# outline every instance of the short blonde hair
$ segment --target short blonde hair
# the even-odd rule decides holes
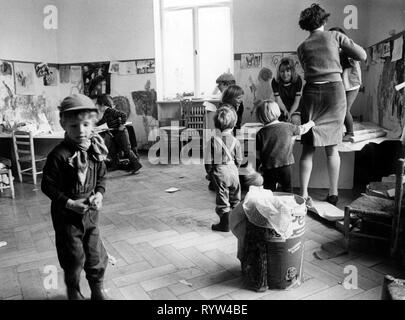
[[[265,100],[260,103],[259,104],[257,108],[257,116],[260,122],[264,123],[262,124],[267,124],[272,122],[276,120],[280,117],[281,113],[281,111],[278,104],[273,100]]]
[[[237,116],[236,111],[232,108],[225,106],[223,106],[218,109],[215,114],[214,119],[215,128],[219,129],[221,132],[227,129],[232,129],[235,127],[237,120]]]

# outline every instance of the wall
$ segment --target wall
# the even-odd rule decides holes
[[[58,40],[59,54],[58,59],[59,63],[119,60],[144,59],[154,57],[154,35],[153,12],[153,0],[113,0],[76,0],[72,1],[58,0],[59,4],[60,18]]]
[[[58,0],[0,0],[0,6],[2,13],[0,21],[0,59],[8,59],[26,61],[38,61],[57,62],[57,47],[56,43],[57,31],[53,30],[47,30],[43,27],[44,15],[43,10],[46,5],[56,5]]]
[[[312,0],[304,0],[300,1],[294,0],[234,0],[233,16],[234,30],[234,49],[235,53],[253,52],[266,52],[295,51],[300,43],[307,37],[307,33],[299,28],[298,23],[300,12],[315,2]],[[343,14],[343,10],[346,5],[353,4],[357,5],[359,16],[359,30],[351,30],[347,33],[359,44],[364,44],[366,40],[365,28],[367,21],[367,3],[361,0],[326,0],[321,2],[321,6],[328,12],[331,13],[327,27],[339,26],[343,26],[344,17],[348,14]]]
[[[354,113],[362,114],[366,121],[371,121],[393,131],[395,137],[400,134],[404,119],[397,118],[394,112],[390,112],[389,118],[386,111],[390,106],[379,105],[378,99],[381,88],[381,76],[385,67],[383,63],[376,64],[371,64],[368,69],[363,71],[363,83],[365,88],[365,92],[359,95]],[[390,37],[389,32],[394,29],[398,33],[405,30],[405,2],[402,0],[388,0],[384,1],[374,0],[370,0],[369,13],[369,17],[366,30],[366,48]]]

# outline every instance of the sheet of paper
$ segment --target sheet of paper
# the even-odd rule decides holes
[[[400,37],[394,40],[394,42],[392,54],[392,58],[391,60],[392,62],[402,59],[403,53],[403,36],[400,36]]]
[[[217,108],[213,103],[206,101],[203,103],[203,107],[204,106],[206,111],[209,112],[216,112],[217,110]]]
[[[165,190],[165,192],[169,193],[173,193],[179,191],[180,189],[173,187],[170,188]]]

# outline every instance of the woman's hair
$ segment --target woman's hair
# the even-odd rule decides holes
[[[330,14],[328,13],[322,8],[317,4],[312,4],[311,7],[305,9],[301,12],[299,20],[299,25],[303,30],[312,31],[324,25],[327,21]]]
[[[236,111],[232,108],[225,106],[219,108],[216,112],[214,116],[214,120],[215,128],[219,129],[221,132],[227,129],[232,129],[235,127],[237,120],[237,116]]]
[[[243,90],[240,86],[236,85],[231,85],[223,92],[222,99],[222,103],[224,104],[228,104],[232,106],[233,106],[236,110],[237,106],[236,98],[244,94],[244,92]]]
[[[111,96],[107,94],[103,94],[99,96],[98,95],[96,103],[101,106],[105,106],[112,107],[114,106],[114,104],[113,100]]]
[[[341,33],[345,35],[347,34],[345,32],[342,28],[338,27],[332,27],[334,28],[330,28],[329,31],[336,31]]]
[[[271,70],[269,68],[263,67],[260,71],[258,75],[258,78],[263,80],[264,81],[268,81],[272,78],[273,74]]]
[[[273,100],[265,100],[260,103],[259,104],[256,111],[257,115],[258,118],[261,123],[266,124],[270,123],[276,120],[280,117],[281,113],[280,109],[277,103]]]
[[[298,77],[298,75],[296,71],[295,64],[294,60],[288,57],[285,57],[280,60],[277,70],[276,80],[278,83],[282,83],[283,81],[281,78],[280,71],[281,67],[285,67],[286,69],[291,71],[291,82],[294,83],[297,81]]]

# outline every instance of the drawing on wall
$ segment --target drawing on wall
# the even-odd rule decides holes
[[[94,98],[102,94],[110,94],[110,73],[108,72],[109,68],[109,62],[106,63],[91,63],[87,64],[82,67],[83,77],[84,90],[84,94],[90,97],[90,98]]]
[[[15,95],[15,91],[13,65],[11,62],[5,61],[0,61],[0,110],[3,113],[4,110],[13,107],[13,99]]]
[[[154,89],[150,89],[150,81],[148,80],[144,91],[136,91],[132,92],[132,98],[135,106],[135,110],[137,115],[147,116],[151,116],[156,119],[158,118],[157,111],[157,102],[156,104],[157,98],[156,92]]]
[[[16,90],[16,94],[27,95],[31,95],[35,94],[35,85],[34,81],[35,69],[34,64],[30,63],[14,63],[15,74]]]
[[[383,44],[383,48],[382,52],[381,57],[389,57],[390,55],[390,42],[387,42]]]
[[[262,66],[262,54],[260,53],[249,53],[247,54],[241,54],[240,68],[242,69],[257,68],[261,68]]]
[[[56,86],[58,83],[57,78],[58,80],[58,69],[54,67],[49,67],[47,74],[45,74],[43,78],[43,82],[44,86]]]
[[[379,124],[382,125],[385,120],[399,122],[401,129],[405,126],[403,123],[404,119],[405,95],[403,90],[397,91],[393,88],[398,84],[404,81],[405,69],[403,61],[391,62],[390,60],[386,60],[384,64],[378,85],[377,94],[377,99],[379,114]]]
[[[60,83],[69,83],[70,81],[70,66],[62,65],[59,68]]]
[[[112,98],[116,109],[121,111],[125,113],[129,118],[130,114],[130,104],[128,98],[124,96],[117,96]]]
[[[125,62],[120,62],[119,65],[119,74],[122,75],[132,75],[137,73],[136,64],[136,62],[134,61],[129,61]]]
[[[392,53],[392,57],[391,61],[394,62],[400,59],[402,59],[403,53],[403,48],[404,44],[403,40],[403,36],[400,36],[400,37],[394,40],[393,50]]]
[[[70,78],[71,83],[75,83],[74,84],[78,83],[82,81],[82,70],[80,66],[70,66]]]
[[[155,71],[155,60],[153,59],[149,59],[147,60],[137,60],[136,63],[136,69],[138,74],[154,73]]]
[[[111,61],[109,65],[109,73],[119,73],[119,69],[120,63],[115,61]]]

